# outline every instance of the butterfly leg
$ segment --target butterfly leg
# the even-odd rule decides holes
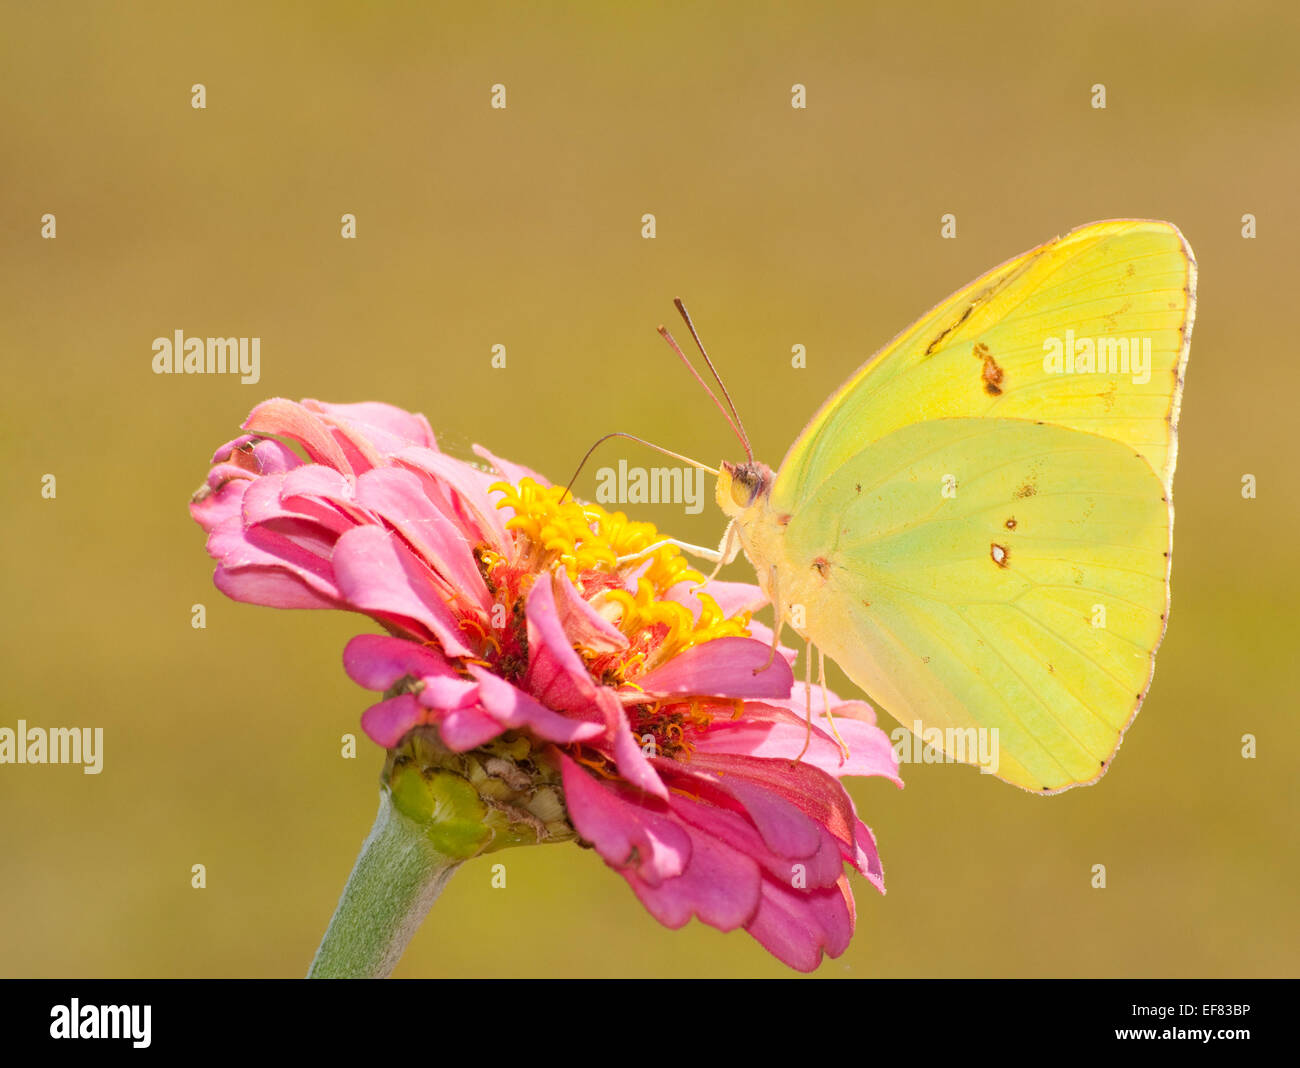
[[[794,762],[801,760],[810,746],[812,734],[811,681],[812,667],[812,654],[813,648],[811,640],[808,640],[805,652],[805,678],[804,683],[806,707],[806,731],[804,745]]]
[[[700,558],[712,563],[725,563],[720,550],[701,546],[697,546],[674,539],[663,539],[632,553],[616,558],[616,564],[620,565],[634,562],[661,548],[673,546],[686,553]]]
[[[763,666],[753,670],[753,674],[756,675],[770,668],[773,663],[779,647],[780,637],[784,622],[784,617],[779,598],[778,573],[776,567],[772,566],[770,570],[770,598],[774,611],[773,637],[768,659]]]
[[[736,524],[734,519],[729,522],[718,549],[718,560],[713,570],[705,579],[706,584],[713,581],[725,565],[731,562],[737,557],[740,548],[739,541],[735,534]]]
[[[823,697],[824,714],[832,734],[839,745],[844,759],[846,760],[851,756],[849,748],[840,735],[836,727],[831,711],[825,671],[825,655],[823,650],[818,647],[820,683]]]

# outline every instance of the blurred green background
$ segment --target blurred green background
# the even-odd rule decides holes
[[[872,351],[946,294],[998,262],[1086,221],[1119,216],[1166,218],[1180,225],[1200,259],[1200,301],[1181,427],[1173,612],[1151,693],[1112,771],[1098,786],[1040,800],[960,766],[905,766],[906,789],[860,780],[851,789],[882,850],[889,893],[882,899],[855,875],[860,925],[852,947],[821,976],[1247,976],[1297,974],[1297,886],[1296,697],[1295,291],[1300,147],[1299,15],[1290,4],[888,5],[577,5],[525,11],[503,4],[5,4],[0,9],[0,451],[5,535],[2,724],[104,726],[105,770],[0,765],[0,975],[16,976],[287,976],[304,974],[373,814],[382,753],[357,726],[370,696],[345,678],[339,654],[364,617],[270,610],[225,601],[186,506],[214,451],[265,396],[387,401],[426,413],[445,447],[466,456],[473,441],[562,479],[599,434],[626,429],[707,461],[741,458],[725,424],[653,331],[684,296],[749,425],[758,455],[774,465],[817,405]],[[593,852],[559,846],[506,853],[507,889],[490,888],[490,861],[471,862],[454,879],[398,968],[398,976],[792,975],[743,933],[662,929]],[[151,340],[174,332],[262,337],[262,381],[153,375]],[[637,512],[689,540],[714,544],[724,525],[711,504],[697,517],[669,505]],[[615,443],[597,464],[658,462]],[[958,240],[939,239],[942,213],[957,214]],[[340,239],[342,213],[357,214],[357,240]],[[489,108],[492,84],[506,84],[508,109]],[[42,474],[57,474],[58,499],[40,498]],[[791,345],[807,346],[808,369],[790,369]],[[1242,474],[1258,477],[1258,500],[1241,499]],[[190,628],[191,604],[207,605],[207,629]],[[44,212],[57,214],[57,240],[39,236]],[[207,865],[207,889],[190,889],[192,864]],[[793,83],[807,85],[807,110],[790,108]],[[340,758],[344,733],[358,734],[357,759]],[[490,368],[492,345],[507,346],[508,369]],[[1092,865],[1107,865],[1108,888],[1091,889]],[[1107,109],[1089,106],[1093,83],[1106,84]],[[640,237],[644,212],[657,215],[657,239]],[[1258,216],[1258,239],[1241,238],[1245,212]],[[207,110],[191,108],[192,84],[206,85]],[[1257,759],[1240,756],[1246,732],[1258,736]]]

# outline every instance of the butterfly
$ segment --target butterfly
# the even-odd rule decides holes
[[[754,460],[734,406],[727,398],[749,460],[720,466],[715,499],[730,522],[717,558],[721,564],[743,549],[775,611],[777,636],[785,624],[829,657],[880,707],[953,759],[975,763],[971,729],[994,734],[997,778],[1040,794],[1096,782],[1107,770],[1147,693],[1168,616],[1177,428],[1195,306],[1196,263],[1179,229],[1163,221],[1113,220],[1091,223],[1005,262],[947,298],[864,363],[815,413],[775,471]]]

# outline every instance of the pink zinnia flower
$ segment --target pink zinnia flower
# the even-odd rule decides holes
[[[881,775],[901,785],[894,751],[868,705],[831,701],[849,756],[831,738],[817,687],[810,741],[802,690],[793,700],[789,649],[769,663],[771,631],[748,618],[765,600],[756,585],[703,581],[671,545],[642,552],[663,539],[653,526],[568,499],[537,474],[475,448],[492,472],[441,453],[425,418],[379,403],[340,405],[272,399],[253,409],[242,436],[217,450],[207,482],[190,507],[218,564],[215,585],[236,600],[287,608],[340,608],[370,615],[389,632],[355,637],[344,651],[344,667],[355,682],[385,695],[361,717],[367,735],[392,752],[414,731],[435,731],[445,749],[458,755],[517,738],[526,739],[526,768],[544,766],[561,790],[568,821],[531,819],[529,842],[560,836],[570,827],[620,873],[659,922],[676,929],[694,916],[724,931],[743,927],[780,960],[803,971],[845,951],[854,929],[854,902],[843,867],[847,861],[883,892],[882,869],[873,838],[838,779],[847,775]],[[310,458],[304,461],[271,434],[297,442]],[[477,852],[494,847],[488,831]]]

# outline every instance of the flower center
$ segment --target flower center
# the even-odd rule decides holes
[[[727,618],[718,603],[700,588],[692,591],[700,606],[699,614],[669,593],[684,583],[703,584],[704,576],[690,566],[676,545],[667,544],[654,524],[630,520],[626,515],[566,498],[562,486],[545,487],[528,478],[516,485],[500,482],[490,488],[504,494],[497,507],[513,511],[505,526],[514,535],[517,556],[512,560],[484,548],[476,551],[488,585],[519,633],[495,650],[518,665],[519,638],[527,647],[522,598],[534,576],[562,567],[588,605],[625,635],[628,647],[614,651],[573,645],[599,685],[637,690],[637,679],[688,648],[720,637],[748,637],[749,612]],[[689,749],[689,736],[720,712],[732,715],[736,703],[714,699],[675,699],[671,702],[649,700],[628,710],[638,734],[652,734],[661,756]]]

